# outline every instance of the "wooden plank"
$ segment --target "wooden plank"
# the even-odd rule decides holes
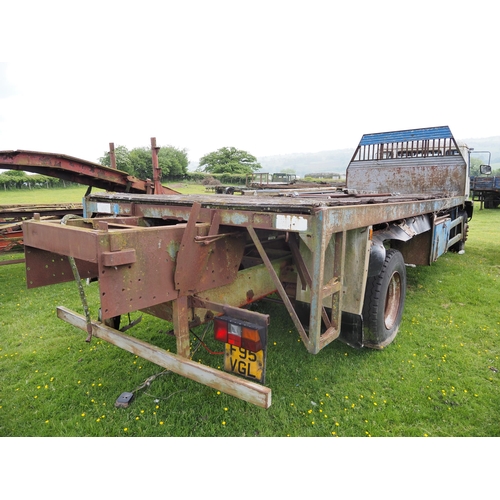
[[[130,336],[99,323],[92,321],[93,335],[136,355],[148,360],[173,372],[263,408],[268,409],[271,404],[271,389],[247,380],[242,379],[230,374],[201,364],[175,354]],[[57,315],[61,319],[86,332],[86,321],[85,317],[60,305],[57,309]]]
[[[23,258],[21,259],[16,259],[4,261],[0,261],[0,266],[7,265],[22,263],[25,263],[25,259]]]
[[[173,301],[173,316],[174,330],[176,337],[177,354],[187,359],[190,353],[190,338],[189,331],[188,308],[188,303],[187,296],[182,296]]]

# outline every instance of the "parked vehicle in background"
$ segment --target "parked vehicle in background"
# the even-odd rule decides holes
[[[488,209],[497,208],[500,204],[500,177],[490,177],[492,171],[490,165],[480,165],[480,173],[486,175],[486,177],[476,176],[471,177],[470,185],[472,196],[474,201],[479,201],[484,208]]]

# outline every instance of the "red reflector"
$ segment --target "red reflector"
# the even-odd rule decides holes
[[[228,343],[237,347],[241,347],[242,345],[242,341],[241,337],[237,336],[233,336],[229,334],[228,337],[227,343]]]
[[[216,340],[226,343],[229,341],[227,339],[228,335],[228,323],[222,319],[220,318],[215,318],[214,321],[214,336],[215,340]]]

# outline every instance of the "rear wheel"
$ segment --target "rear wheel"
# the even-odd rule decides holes
[[[493,209],[498,207],[500,203],[500,196],[498,195],[492,194],[488,194],[485,198],[484,204],[484,208],[487,209]]]
[[[406,269],[402,255],[398,250],[390,249],[386,252],[385,260],[379,275],[368,278],[363,307],[363,323],[364,327],[363,338],[364,346],[377,349],[381,349],[391,343],[397,334],[403,313],[406,291]]]

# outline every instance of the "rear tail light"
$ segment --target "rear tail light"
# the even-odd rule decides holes
[[[214,321],[214,339],[222,342],[227,343],[228,333],[228,322],[224,321],[220,318],[215,318]]]
[[[267,343],[267,327],[225,316],[221,316],[214,319],[214,338],[219,341],[223,342],[255,352],[257,352],[265,348]]]
[[[228,332],[227,343],[234,345],[238,347],[242,347],[242,326],[238,324],[235,324],[230,322],[229,324],[228,322]]]

